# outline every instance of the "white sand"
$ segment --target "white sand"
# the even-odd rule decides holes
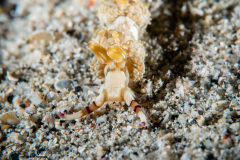
[[[56,114],[56,106],[67,105],[77,111],[84,108],[93,101],[101,84],[91,73],[89,64],[93,56],[87,49],[85,43],[90,40],[94,32],[99,26],[96,14],[98,3],[89,8],[86,1],[76,0],[63,1],[57,0],[8,0],[1,6],[0,15],[0,114],[10,111],[16,111],[18,115],[25,118],[20,124],[1,131],[0,138],[0,159],[29,158],[45,157],[49,159],[69,158],[90,159],[198,159],[240,159],[240,99],[239,95],[240,89],[240,0],[223,0],[215,1],[197,0],[193,2],[167,1],[149,1],[152,15],[152,23],[148,28],[143,40],[147,42],[146,49],[148,55],[145,60],[146,70],[144,77],[140,82],[132,83],[131,86],[136,93],[138,101],[146,113],[149,121],[148,127],[141,129],[132,128],[128,125],[139,123],[139,119],[127,106],[116,103],[106,105],[96,112],[78,121],[62,121]],[[55,82],[66,80],[58,86],[66,89],[56,90]],[[49,123],[42,123],[43,116],[53,114],[48,117]],[[89,87],[89,83],[94,83],[98,87]],[[36,38],[39,32],[41,32],[42,39]],[[34,122],[36,116],[40,119]],[[2,122],[1,127],[7,127]],[[27,108],[21,110],[21,106]]]

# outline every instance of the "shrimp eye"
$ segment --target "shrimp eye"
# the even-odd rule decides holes
[[[114,30],[110,31],[110,34],[113,35],[111,36],[116,38],[119,37],[119,33],[116,31],[112,31]]]

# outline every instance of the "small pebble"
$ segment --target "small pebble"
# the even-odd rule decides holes
[[[72,81],[68,80],[61,80],[57,81],[54,85],[55,89],[60,91],[63,92],[64,92],[64,89],[71,90],[72,88]]]
[[[0,130],[0,142],[2,140],[3,136],[2,132]]]
[[[9,81],[12,81],[17,82],[18,80],[19,79],[15,77],[9,72],[7,72],[7,77]]]
[[[79,92],[83,90],[82,89],[80,86],[76,86],[75,88],[75,92]]]
[[[236,45],[240,44],[240,38],[239,40],[237,40],[233,43]]]
[[[16,112],[12,111],[11,112],[7,112],[1,115],[0,116],[0,120],[4,123],[8,124],[15,125],[20,123],[20,119],[15,116]]]
[[[29,36],[29,40],[30,42],[37,41],[39,44],[41,40],[42,41],[45,43],[48,43],[52,38],[51,34],[49,32],[43,31],[37,31],[33,33],[32,33],[30,37]]]
[[[107,115],[104,115],[102,116],[98,118],[97,118],[96,122],[97,124],[104,123],[107,121]]]
[[[220,111],[226,108],[227,106],[228,108],[228,101],[226,100],[221,100],[223,101],[219,101],[212,104],[212,108],[216,111]]]
[[[190,6],[190,11],[193,16],[203,16],[204,15],[204,11],[201,9],[199,9],[195,7]]]
[[[230,127],[232,130],[237,132],[240,131],[240,122],[237,122],[232,124],[231,123]]]
[[[8,130],[11,126],[12,125],[3,125],[1,128],[2,132],[4,130]]]
[[[12,103],[12,101],[14,97],[11,93],[10,95],[7,96],[7,101],[10,103]]]

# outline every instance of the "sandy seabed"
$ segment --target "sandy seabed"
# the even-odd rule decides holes
[[[139,123],[139,118],[126,105],[118,103],[109,103],[94,113],[80,120],[72,121],[62,121],[56,113],[57,106],[68,106],[76,112],[84,108],[94,100],[103,81],[95,78],[91,72],[89,65],[94,55],[87,49],[86,43],[90,41],[94,32],[99,26],[99,22],[96,16],[99,1],[89,7],[88,1],[74,0],[6,0],[0,2],[0,127],[0,159],[123,159],[169,159],[196,160],[229,159],[240,160],[240,65],[240,0],[197,0],[193,1],[173,0],[148,0],[152,17],[152,23],[148,27],[143,39],[146,43],[145,75],[139,82],[131,82],[130,86],[136,94],[136,99],[140,103],[148,118],[148,126],[142,129],[131,128],[130,125]]]

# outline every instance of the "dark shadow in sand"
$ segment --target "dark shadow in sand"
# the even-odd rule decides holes
[[[157,55],[150,52],[151,51],[157,50],[157,45],[154,46],[154,43],[150,44],[150,49],[148,49],[148,56],[146,58],[146,72],[145,77],[146,79],[157,80],[162,79],[164,82],[162,87],[158,89],[158,91],[153,94],[153,97],[149,97],[145,100],[143,100],[143,104],[148,103],[148,107],[151,108],[151,105],[165,99],[165,96],[169,90],[169,89],[173,91],[176,87],[176,81],[178,77],[187,77],[187,73],[190,71],[185,67],[190,63],[191,59],[192,48],[191,41],[196,30],[200,29],[201,25],[198,24],[200,17],[195,16],[191,16],[189,7],[187,3],[189,1],[175,0],[170,0],[172,1],[165,0],[163,4],[158,8],[161,14],[160,14],[152,19],[152,23],[148,26],[147,30],[148,34],[152,40],[156,39],[158,44],[162,47],[161,51],[160,56],[152,57]],[[161,122],[154,120],[154,117],[148,119],[153,122],[150,126],[152,129],[161,127]],[[166,73],[170,70],[172,75],[166,78]],[[185,9],[186,13],[182,12],[184,4],[185,5]],[[185,29],[181,29],[179,25],[184,25]],[[170,14],[163,11],[167,8]],[[153,87],[155,87],[156,83],[155,85],[153,81]],[[149,104],[150,100],[153,104]]]
[[[164,84],[158,92],[160,94],[155,94],[153,98],[154,100],[159,101],[160,99],[164,99],[166,86],[171,82],[171,84],[179,77],[185,77],[189,70],[184,67],[191,61],[191,51],[192,53],[191,45],[191,41],[194,34],[197,29],[195,24],[198,23],[199,17],[193,17],[190,13],[188,5],[186,5],[186,11],[184,15],[182,12],[183,4],[186,4],[186,1],[179,0],[175,0],[169,1],[166,0],[162,6],[161,5],[159,9],[161,13],[160,15],[152,19],[152,24],[148,26],[147,31],[151,39],[157,39],[158,44],[162,47],[162,52],[160,58],[152,59],[156,62],[151,62],[152,60],[146,62],[146,71],[152,74],[146,74],[146,79],[159,79],[161,78],[164,82]],[[170,70],[172,75],[168,79],[164,78],[164,75]],[[164,8],[167,8],[171,14],[164,13]],[[147,59],[153,56],[151,53],[148,53]],[[185,29],[181,29],[179,26],[183,24],[185,27]],[[171,86],[172,90],[176,86]],[[163,40],[168,37],[168,40]],[[174,49],[174,42],[176,47]],[[153,48],[156,46],[152,46]]]

